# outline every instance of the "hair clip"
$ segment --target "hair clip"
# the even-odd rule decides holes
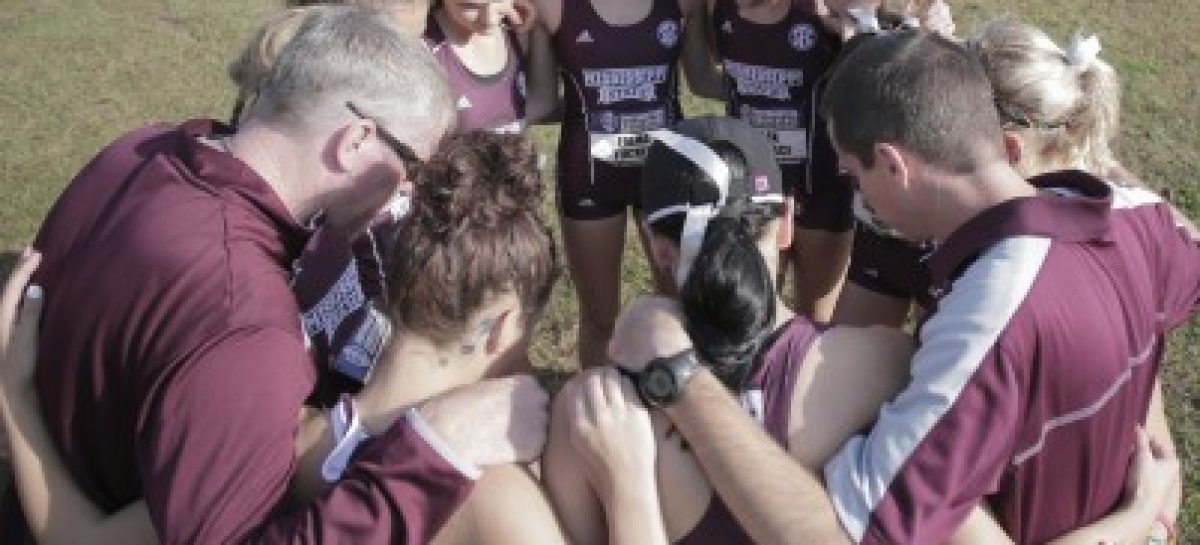
[[[1099,39],[1097,35],[1092,35],[1086,38],[1076,35],[1068,46],[1065,53],[1069,64],[1073,66],[1081,67],[1085,67],[1095,62],[1102,49]]]

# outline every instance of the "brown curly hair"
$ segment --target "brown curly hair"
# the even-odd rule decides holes
[[[445,344],[462,334],[472,314],[494,297],[512,289],[517,294],[527,325],[542,310],[560,270],[553,238],[541,211],[543,187],[533,144],[523,136],[474,132],[450,137],[430,161],[420,170],[412,213],[396,236],[393,255],[388,268],[389,314],[398,328],[420,332],[439,344]]]

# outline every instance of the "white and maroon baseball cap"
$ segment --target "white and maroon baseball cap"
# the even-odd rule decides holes
[[[649,224],[676,215],[684,215],[684,226],[680,241],[681,263],[677,270],[679,286],[685,279],[702,241],[709,221],[719,215],[736,215],[750,209],[748,204],[782,204],[784,200],[781,171],[775,160],[773,146],[764,133],[737,119],[726,117],[707,116],[683,120],[669,128],[652,131],[647,134],[653,139],[644,164],[641,188],[641,205]]]

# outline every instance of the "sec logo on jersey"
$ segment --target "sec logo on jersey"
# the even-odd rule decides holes
[[[789,41],[792,47],[798,51],[807,51],[816,46],[817,38],[817,33],[815,28],[811,24],[803,23],[794,25],[789,32]]]
[[[658,39],[663,46],[667,48],[672,48],[678,43],[680,31],[678,22],[672,20],[664,20],[658,25],[657,32]]]

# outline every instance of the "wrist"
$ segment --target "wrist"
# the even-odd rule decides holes
[[[685,385],[680,390],[678,399],[672,404],[661,408],[668,418],[674,421],[679,414],[686,411],[709,391],[714,388],[721,392],[727,392],[726,388],[706,366],[701,365],[696,370]]]
[[[652,471],[649,476],[637,475],[610,475],[607,498],[607,508],[610,513],[650,510],[659,510],[659,499],[655,476]]]
[[[361,423],[366,432],[372,436],[379,436],[388,430],[396,421],[402,417],[407,407],[386,403],[368,387],[363,389],[358,395],[353,397],[353,402],[358,412]]]

